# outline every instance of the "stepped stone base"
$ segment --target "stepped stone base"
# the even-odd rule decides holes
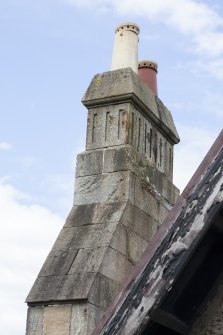
[[[90,334],[105,309],[114,298],[118,290],[136,263],[167,214],[176,198],[178,191],[166,176],[151,167],[146,160],[130,146],[117,148],[101,149],[90,152],[84,152],[78,156],[77,165],[74,205],[49,255],[46,260],[26,301],[30,305],[27,328],[27,335],[65,335]],[[56,322],[52,322],[53,314]]]

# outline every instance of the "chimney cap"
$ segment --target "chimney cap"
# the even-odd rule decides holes
[[[138,35],[140,32],[140,27],[136,24],[132,22],[126,22],[128,23],[118,24],[120,25],[116,26],[115,33],[116,33],[122,30],[127,30],[132,31]]]
[[[157,73],[158,69],[158,65],[155,61],[151,60],[143,60],[139,62],[138,65],[139,68],[151,68],[155,70]]]

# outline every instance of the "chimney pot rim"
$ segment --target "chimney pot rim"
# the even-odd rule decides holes
[[[158,64],[155,61],[151,60],[142,60],[138,62],[138,68],[151,68],[155,70],[157,73],[158,68]]]
[[[140,32],[140,28],[136,23],[130,22],[127,22],[120,24],[116,26],[115,31],[115,33],[119,32],[121,30],[128,30],[132,31],[138,35]]]

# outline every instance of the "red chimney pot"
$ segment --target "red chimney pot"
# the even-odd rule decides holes
[[[157,76],[158,64],[155,62],[151,60],[143,60],[138,63],[138,73],[139,77],[146,83],[156,96],[158,95],[157,82]]]

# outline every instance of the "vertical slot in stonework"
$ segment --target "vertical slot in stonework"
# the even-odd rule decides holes
[[[131,122],[132,120],[131,125],[131,143],[134,147],[134,114],[132,111],[132,118]]]
[[[95,113],[93,114],[92,129],[92,143],[93,143],[95,142],[96,134],[97,117],[97,113]]]
[[[169,149],[169,177],[171,175],[172,167],[172,151],[173,150]]]
[[[167,142],[165,142],[164,149],[164,163],[165,171],[163,172],[167,173],[167,165],[168,159],[167,154],[168,156],[167,147]]]
[[[154,145],[154,157],[155,163],[157,163],[157,159],[158,149],[158,138],[157,134],[155,134]]]
[[[151,128],[150,131],[150,159],[152,156],[152,148],[153,142],[152,140],[153,136],[153,132]]]
[[[138,122],[138,137],[137,150],[140,151],[140,146],[141,132],[141,120],[139,117]]]
[[[163,143],[161,138],[160,141],[159,146],[160,160],[159,158],[160,162],[160,167],[162,167],[162,162],[163,152],[162,154],[163,148]]]
[[[122,122],[123,110],[121,110],[123,109],[119,110],[119,114],[118,125],[118,139],[120,139],[120,137],[122,126]]]
[[[110,112],[106,112],[106,116],[105,131],[105,140],[106,142],[109,138],[110,132]]]
[[[145,122],[145,127],[144,142],[144,152],[146,155],[147,151],[147,125]]]

